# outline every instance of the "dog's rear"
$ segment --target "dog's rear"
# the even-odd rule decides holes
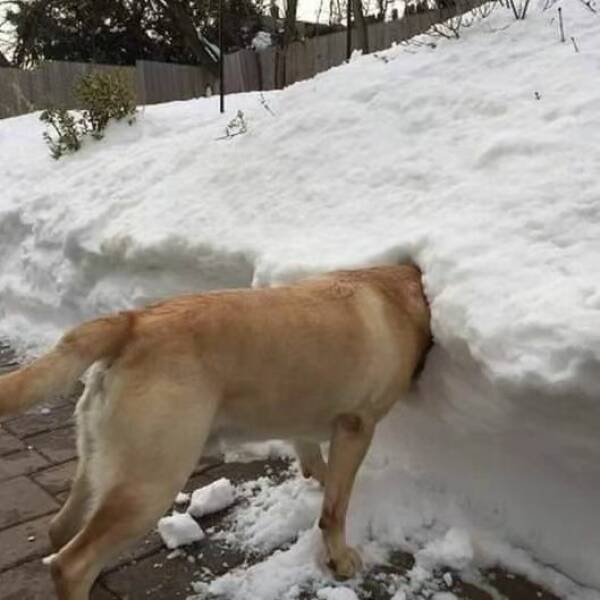
[[[90,365],[100,359],[117,353],[128,337],[133,317],[130,312],[88,322],[74,329],[63,337],[53,350],[21,369],[0,378],[0,416],[12,413],[21,412],[45,399],[67,394],[73,386]]]

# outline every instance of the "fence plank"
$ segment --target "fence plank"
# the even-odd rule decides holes
[[[31,88],[32,84],[31,72],[23,70],[10,68],[0,68],[0,89],[2,92],[0,95],[0,118],[4,118],[36,110],[36,107],[31,99],[33,96]]]
[[[368,25],[369,46],[370,52],[375,52],[383,50],[386,46],[384,44],[384,28],[385,24],[381,22],[373,23]]]
[[[268,48],[258,52],[258,57],[260,72],[261,83],[262,83],[261,89],[265,91],[275,89],[275,76],[276,54],[278,50],[275,48]]]
[[[314,66],[316,74],[322,72],[329,68],[328,36],[319,36],[312,39],[315,47],[315,61]]]

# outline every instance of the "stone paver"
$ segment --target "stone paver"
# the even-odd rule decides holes
[[[57,406],[39,406],[29,413],[12,419],[4,425],[5,429],[14,435],[22,439],[30,436],[66,426],[73,423],[73,412],[74,408],[71,402]]]
[[[120,597],[130,600],[154,599],[155,600],[185,598],[193,593],[190,582],[199,577],[199,565],[189,562],[183,558],[168,560],[166,552],[162,551],[156,554],[134,563],[125,566],[103,576],[102,581],[105,586]]]
[[[153,531],[148,534],[140,541],[136,543],[133,547],[124,552],[107,565],[106,571],[111,571],[124,566],[130,563],[136,563],[141,560],[160,551],[163,547],[162,540],[156,531]]]
[[[0,529],[55,511],[58,507],[57,502],[43,489],[26,477],[21,476],[0,484]]]
[[[48,461],[38,453],[33,450],[26,449],[6,455],[0,460],[0,482],[21,475],[27,475],[35,472],[49,465]]]
[[[51,553],[48,537],[48,528],[52,516],[46,516],[0,531],[0,572],[14,566],[31,560],[35,558],[40,558]]]
[[[32,436],[27,438],[27,444],[31,446],[53,463],[58,464],[74,459],[76,457],[75,440],[75,435],[73,427],[66,427],[53,430],[48,432]]]
[[[52,585],[49,569],[42,564],[40,560],[35,560],[4,572],[0,574],[0,587],[2,600],[54,600],[54,594],[51,595]]]
[[[77,461],[73,460],[59,465],[50,467],[35,473],[32,478],[47,491],[52,495],[56,495],[69,489],[76,470]]]
[[[3,427],[0,427],[0,456],[1,456],[26,448],[22,441],[15,436],[6,431]]]
[[[486,577],[492,586],[501,594],[508,598],[534,598],[538,600],[560,600],[560,598],[541,587],[533,583],[522,576],[509,573],[502,569],[496,568],[486,572]]]
[[[55,600],[49,568],[42,564],[40,560],[34,560],[0,574],[0,599],[5,600]],[[95,586],[90,600],[117,600],[115,596],[101,586]]]

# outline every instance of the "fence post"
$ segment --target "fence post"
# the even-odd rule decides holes
[[[220,82],[219,86],[220,92],[220,112],[224,114],[224,98],[225,92],[224,69],[223,40],[223,0],[219,0],[219,78]]]
[[[347,28],[346,51],[346,57],[349,62],[352,50],[352,43],[351,28],[352,20],[351,22],[352,13],[351,4],[352,0],[347,0]]]

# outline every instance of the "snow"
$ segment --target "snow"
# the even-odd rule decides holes
[[[322,493],[317,484],[301,477],[297,471],[295,477],[277,485],[268,477],[262,477],[255,481],[241,484],[238,490],[239,497],[252,500],[235,511],[232,522],[231,533],[224,532],[215,536],[223,538],[230,543],[237,544],[246,549],[266,553],[294,540],[299,532],[308,529],[313,525],[322,501]]]
[[[259,51],[266,49],[272,46],[273,44],[272,38],[270,33],[266,31],[258,31],[254,37],[252,41],[251,45],[254,50]]]
[[[474,553],[471,541],[467,532],[460,529],[452,528],[447,531],[443,538],[434,540],[428,544],[416,554],[416,561],[419,566],[428,565],[432,567],[442,564],[449,567],[459,570],[466,568],[472,561],[474,557]]]
[[[410,255],[421,265],[432,312],[435,345],[417,387],[380,425],[351,500],[348,534],[368,566],[384,559],[388,549],[401,547],[416,553],[418,562],[409,580],[397,585],[402,593],[430,575],[434,562],[476,566],[496,563],[543,582],[563,598],[600,598],[600,530],[596,525],[600,494],[600,405],[597,382],[600,371],[600,93],[600,18],[579,2],[563,0],[545,12],[532,2],[526,21],[515,21],[509,10],[497,9],[490,18],[462,31],[459,40],[428,38],[362,58],[281,91],[228,97],[226,115],[219,115],[217,97],[144,108],[133,126],[115,124],[102,142],[89,141],[77,155],[53,162],[41,139],[42,127],[34,114],[0,122],[0,333],[24,350],[40,351],[81,319],[178,293],[225,287],[274,285],[333,268],[396,262]],[[213,591],[240,598],[292,598],[294,587],[311,580],[330,587],[317,528],[320,491],[298,478],[280,486],[264,484],[234,513],[232,540],[275,550],[284,539],[288,546],[250,568],[230,572],[209,585]],[[219,139],[238,110],[243,110],[248,132],[229,139]],[[558,40],[556,7],[562,6],[567,38],[575,37],[579,50]]]
[[[161,518],[158,523],[158,531],[167,548],[174,549],[204,539],[205,534],[195,520],[188,513],[175,513],[170,516]]]
[[[317,596],[318,600],[358,600],[358,596],[356,594],[352,589],[345,587],[327,587],[318,591]]]
[[[231,482],[226,478],[221,478],[203,487],[196,489],[191,496],[190,504],[187,510],[189,514],[197,518],[202,516],[207,515],[223,510],[231,505],[235,500],[235,489]]]
[[[179,492],[174,500],[175,504],[181,505],[186,504],[190,501],[191,495],[187,493],[181,492]]]

